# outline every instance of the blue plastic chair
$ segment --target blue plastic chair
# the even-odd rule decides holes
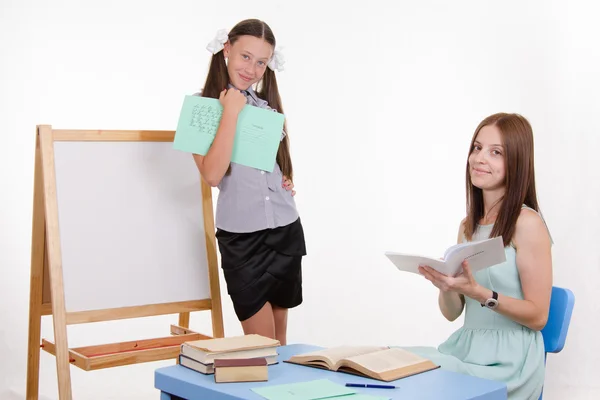
[[[569,289],[553,286],[552,288],[551,299],[547,323],[541,332],[543,337],[545,348],[545,361],[548,353],[559,353],[564,347],[570,323],[575,300],[573,292]],[[543,391],[539,398],[539,400],[542,400]]]

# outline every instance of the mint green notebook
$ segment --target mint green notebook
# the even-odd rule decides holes
[[[281,140],[285,116],[275,111],[260,108],[247,104],[238,115],[238,119],[231,158],[232,162],[267,171],[272,172],[275,164],[277,151]],[[202,155],[206,155],[215,137],[221,119],[223,108],[218,99],[187,95],[184,99],[179,118],[173,144],[174,149]]]
[[[326,379],[319,379],[310,381],[268,386],[263,386],[251,389],[253,391],[268,400],[363,400],[389,400],[390,398],[386,396],[374,396],[356,393],[356,391]]]

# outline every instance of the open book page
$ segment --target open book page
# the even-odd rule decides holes
[[[459,250],[467,246],[472,245],[473,242],[463,242],[454,245],[448,248],[445,252],[443,258],[444,260],[448,260],[454,254]]]
[[[342,361],[342,365],[352,366],[351,363],[358,364],[366,369],[380,374],[384,372],[398,369],[423,362],[428,360],[410,352],[397,348],[391,348],[383,350],[346,358],[346,362]]]
[[[419,274],[418,267],[422,265],[426,265],[448,276],[454,276],[463,270],[461,265],[463,260],[467,259],[473,273],[483,269],[506,261],[503,243],[501,237],[473,242],[465,242],[452,246],[446,250],[443,260],[420,256],[394,252],[385,252],[386,257],[400,270]]]
[[[462,261],[467,260],[470,268],[473,273],[488,267],[499,264],[506,261],[502,237],[495,237],[495,238],[472,242],[467,242],[456,245],[446,252],[445,258],[446,268],[446,274],[453,276],[462,271]]]
[[[419,255],[414,255],[395,252],[386,252],[385,255],[399,270],[420,274],[417,268],[421,265],[427,265],[439,271],[443,270],[445,264],[443,260]]]
[[[289,361],[292,362],[306,364],[313,364],[325,366],[331,369],[336,369],[338,364],[342,359],[372,352],[375,352],[383,349],[387,349],[387,347],[377,346],[339,346],[321,350],[299,354],[291,357]]]

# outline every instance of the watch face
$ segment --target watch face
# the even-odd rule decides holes
[[[492,308],[494,308],[498,305],[498,301],[492,298],[493,299],[488,299],[485,304],[486,306],[486,307],[494,309]]]

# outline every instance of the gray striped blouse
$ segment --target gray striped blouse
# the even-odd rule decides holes
[[[231,174],[223,177],[218,187],[219,191],[216,209],[216,227],[229,232],[244,233],[283,226],[294,222],[298,217],[295,201],[291,193],[283,187],[283,178],[281,169],[276,162],[272,173],[231,162]],[[249,87],[248,91],[243,91],[247,99],[247,104],[267,109],[271,109],[266,101],[258,97],[253,89]],[[282,132],[281,140],[286,135]]]

